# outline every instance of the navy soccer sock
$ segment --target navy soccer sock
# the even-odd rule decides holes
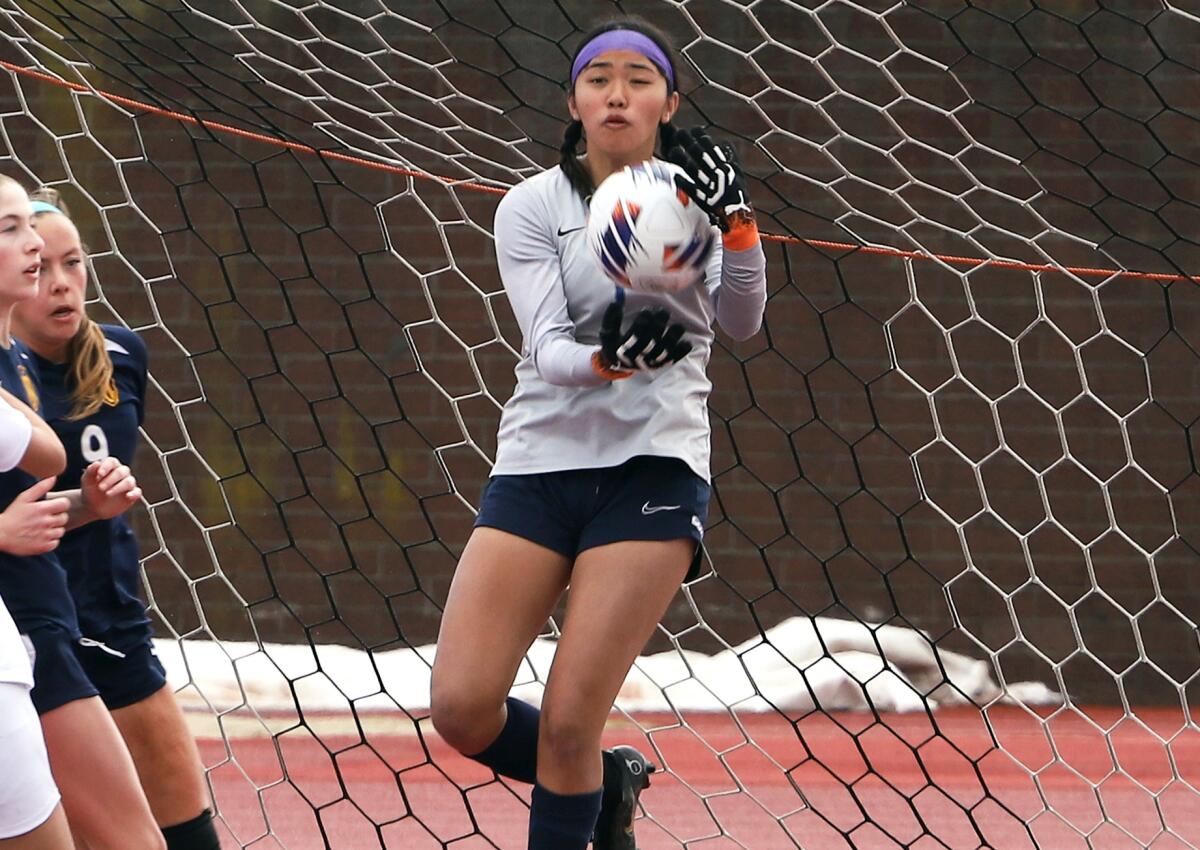
[[[507,710],[507,720],[498,737],[483,751],[470,757],[492,769],[499,775],[532,784],[536,782],[538,732],[540,712],[531,705],[510,697],[506,700]]]
[[[183,823],[161,828],[168,850],[220,850],[220,843],[212,819],[211,810],[205,809],[200,815],[193,819]]]
[[[529,831],[528,850],[585,850],[591,840],[601,805],[602,789],[581,794],[563,795],[557,794],[538,784],[533,789]]]

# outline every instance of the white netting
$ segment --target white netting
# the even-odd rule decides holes
[[[784,2],[470,3],[5,0],[1,5],[3,171],[64,190],[93,253],[99,312],[141,331],[151,347],[153,393],[139,470],[149,508],[137,512],[150,597],[174,679],[194,711],[228,841],[253,847],[521,847],[522,797],[448,753],[427,725],[427,673],[438,613],[486,471],[519,340],[494,267],[489,228],[499,191],[557,160],[567,60],[581,33],[610,11],[639,12],[665,28],[686,59],[680,124],[711,123],[738,146],[765,229],[789,238],[769,245],[767,332],[748,342],[720,344],[712,362],[715,496],[707,542],[713,569],[680,597],[622,696],[615,738],[651,748],[668,771],[646,795],[641,847],[1198,847],[1197,734],[1188,699],[1198,664],[1200,481],[1195,462],[1200,401],[1200,251],[1198,15],[1182,5],[797,3]],[[522,675],[522,692],[536,699],[553,644],[538,642]]]

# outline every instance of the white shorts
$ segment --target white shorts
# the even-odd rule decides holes
[[[51,816],[61,797],[52,777],[39,719],[32,705],[27,687],[20,684],[0,683],[0,753],[4,754],[4,770],[0,772],[0,840],[28,833],[42,824]]]

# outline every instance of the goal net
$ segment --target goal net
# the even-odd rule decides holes
[[[1192,3],[911,2],[464,0],[0,0],[0,171],[64,192],[91,252],[94,316],[137,329],[151,349],[151,388],[138,473],[147,497],[135,514],[160,650],[200,739],[227,847],[281,848],[523,848],[527,793],[451,753],[428,724],[428,677],[439,613],[489,465],[520,342],[494,263],[491,218],[504,190],[557,161],[569,57],[583,32],[611,14],[637,13],[663,28],[683,54],[681,125],[706,124],[738,147],[765,232],[769,290],[764,332],[745,343],[718,337],[711,366],[714,488],[705,573],[681,592],[623,691],[605,741],[642,746],[664,769],[645,796],[638,845],[652,848],[1180,848],[1200,846],[1200,735],[1191,711],[1199,648],[1200,436],[1200,10]],[[536,701],[553,651],[553,622],[522,668],[518,692]]]

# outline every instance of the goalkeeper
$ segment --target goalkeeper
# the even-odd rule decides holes
[[[595,850],[632,850],[635,807],[653,769],[632,746],[601,752],[601,735],[619,689],[684,578],[695,574],[709,497],[708,377],[714,317],[733,338],[746,339],[759,330],[766,297],[765,260],[741,175],[728,146],[717,146],[701,131],[676,131],[669,122],[680,106],[675,65],[663,36],[639,21],[622,19],[585,35],[572,61],[561,163],[514,188],[497,208],[494,231],[500,274],[524,339],[515,392],[502,411],[496,460],[471,537],[460,559],[443,617],[432,683],[432,721],[448,743],[507,777],[533,784],[529,850],[582,850],[593,838]],[[617,293],[585,246],[588,197],[609,174],[654,156],[657,141],[664,156],[684,167],[679,184],[723,230],[723,250],[714,250],[703,279],[678,294]],[[541,711],[507,696],[523,656],[569,585],[571,592]]]

